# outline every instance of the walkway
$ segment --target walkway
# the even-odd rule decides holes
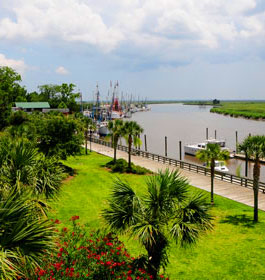
[[[216,194],[253,207],[253,190],[249,189],[222,181],[218,180],[214,180],[214,190]],[[204,190],[210,191],[210,178],[203,175],[191,172],[186,170],[180,169],[182,175],[188,178],[191,185]],[[147,168],[154,172],[168,168],[171,170],[175,167],[140,157],[136,156],[132,156],[132,162],[143,167]],[[113,157],[113,149],[96,143],[92,143],[92,150],[98,153],[111,157]],[[265,211],[265,194],[260,192],[259,195],[259,209]],[[128,154],[125,152],[117,150],[117,158],[128,159]]]

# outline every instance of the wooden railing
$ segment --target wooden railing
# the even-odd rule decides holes
[[[194,172],[207,176],[210,176],[210,169],[206,167],[191,163],[180,160],[174,159],[156,154],[136,149],[132,148],[132,155],[140,156],[155,161],[174,166]],[[253,188],[253,180],[249,178],[245,177],[240,177],[233,174],[221,172],[219,171],[215,171],[215,179],[221,180],[227,182],[238,185],[248,188]],[[103,145],[108,147],[112,147],[112,143],[104,140],[95,138],[91,138],[92,142]],[[265,182],[259,182],[259,190],[265,194]],[[118,145],[116,149],[123,151],[128,152],[128,147],[123,145]]]

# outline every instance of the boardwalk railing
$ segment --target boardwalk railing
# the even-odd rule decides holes
[[[187,162],[180,160],[174,159],[156,154],[132,148],[132,155],[135,155],[155,161],[174,166],[194,172],[208,176],[212,175],[209,168],[192,163]],[[253,188],[253,180],[249,178],[245,177],[241,177],[228,173],[221,172],[219,171],[215,171],[215,179],[216,179],[235,184],[248,188]],[[103,145],[108,147],[112,147],[112,143],[104,140],[95,138],[91,138],[92,142]],[[259,182],[259,190],[265,194],[265,182]],[[123,145],[118,145],[116,149],[123,151],[128,152],[128,147]]]

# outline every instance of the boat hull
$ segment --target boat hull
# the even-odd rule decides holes
[[[109,127],[103,126],[99,127],[99,128],[98,132],[100,136],[106,136],[110,134],[110,132],[108,128]]]

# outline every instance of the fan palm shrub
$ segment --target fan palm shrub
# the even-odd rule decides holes
[[[46,198],[54,197],[58,192],[60,188],[61,182],[64,176],[63,170],[56,157],[46,157],[35,148],[32,143],[25,139],[16,139],[13,141],[8,137],[9,141],[3,139],[0,143],[0,182],[6,186],[15,187],[18,192],[22,192],[24,188],[31,189],[36,196],[42,195]]]
[[[225,150],[222,150],[220,146],[217,144],[213,143],[209,143],[206,145],[206,149],[202,150],[200,150],[196,153],[196,157],[200,160],[207,163],[207,166],[210,166],[211,174],[211,203],[214,204],[214,181],[215,165],[215,161],[218,160],[228,160],[229,158],[229,151]]]
[[[198,240],[200,234],[212,228],[211,217],[208,211],[208,205],[205,199],[201,193],[194,195],[189,194],[187,179],[181,176],[178,170],[170,172],[168,169],[164,172],[160,171],[157,175],[148,178],[146,184],[147,189],[146,194],[142,196],[138,196],[130,185],[126,182],[116,179],[109,202],[109,207],[103,211],[103,216],[106,222],[112,230],[118,233],[127,233],[134,238],[136,237],[146,250],[147,254],[146,259],[148,272],[157,277],[161,266],[166,267],[168,260],[167,250],[172,239],[181,246],[194,243]]]
[[[52,252],[54,247],[54,227],[49,220],[38,211],[36,211],[35,203],[32,199],[31,193],[26,193],[20,194],[14,190],[4,191],[2,187],[0,194],[0,277],[1,280],[17,279],[21,278],[30,279],[30,274],[34,272],[35,268],[40,265],[43,254],[48,252]]]
[[[249,136],[246,138],[244,140],[239,146],[239,151],[244,151],[247,156],[252,157],[254,161],[253,172],[253,183],[254,203],[254,221],[258,223],[258,195],[259,191],[260,169],[260,160],[261,158],[265,158],[265,136],[255,135],[253,136]]]

